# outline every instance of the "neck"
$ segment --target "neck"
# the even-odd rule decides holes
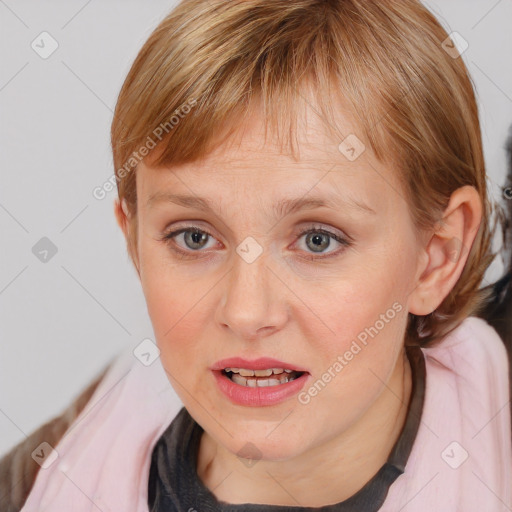
[[[284,461],[259,460],[253,467],[245,467],[239,462],[238,457],[217,443],[205,431],[201,437],[197,465],[198,477],[217,499],[232,504],[246,503],[289,506],[318,507],[338,503],[349,498],[364,486],[379,470],[387,460],[392,449],[399,437],[406,418],[412,385],[411,368],[404,349],[392,377],[377,400],[350,430],[343,432],[326,443],[304,452],[298,456]]]

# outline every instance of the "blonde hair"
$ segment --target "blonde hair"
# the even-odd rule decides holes
[[[298,87],[307,80],[313,84],[319,107],[328,127],[336,127],[335,94],[342,95],[360,129],[357,135],[382,162],[392,161],[403,186],[412,218],[418,230],[431,230],[439,221],[453,191],[467,184],[477,189],[483,206],[483,219],[462,273],[456,285],[433,313],[425,316],[408,315],[407,338],[426,344],[442,337],[484,306],[491,292],[478,288],[492,259],[490,217],[493,209],[488,197],[477,106],[472,83],[462,59],[445,50],[448,34],[420,2],[413,0],[369,2],[365,0],[184,0],[159,24],[137,55],[119,94],[111,130],[111,138],[119,199],[124,200],[132,215],[128,247],[132,259],[137,246],[136,166],[151,151],[152,165],[169,166],[196,160],[209,153],[222,127],[232,126],[226,137],[236,130],[236,120],[243,118],[258,97],[263,103],[263,115],[275,134],[287,133],[290,150],[295,154],[292,134],[296,133],[297,108],[301,98]]]

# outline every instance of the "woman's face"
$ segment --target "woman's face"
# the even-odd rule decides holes
[[[347,431],[388,391],[387,384],[397,376],[407,318],[409,297],[425,265],[403,194],[394,170],[379,163],[368,148],[362,151],[352,135],[341,145],[326,136],[319,118],[308,118],[307,129],[299,128],[300,160],[282,154],[272,140],[263,145],[263,119],[253,114],[237,142],[217,149],[202,161],[162,170],[140,163],[137,173],[138,218],[138,268],[163,365],[175,390],[194,419],[218,442],[235,454],[251,449],[257,459],[280,460],[292,458]],[[250,377],[244,370],[273,368],[304,371]],[[221,370],[225,368],[241,368],[233,380]],[[345,119],[343,134],[355,132]],[[255,361],[262,358],[271,358],[278,361]],[[246,361],[224,361],[239,357]]]

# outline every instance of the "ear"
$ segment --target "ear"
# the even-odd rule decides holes
[[[422,254],[427,263],[413,291],[409,297],[409,312],[419,316],[429,315],[439,306],[456,284],[463,270],[479,228],[482,216],[482,204],[478,193],[474,187],[466,185],[453,192],[442,219],[437,225]]]
[[[128,239],[128,232],[129,212],[124,198],[120,204],[119,198],[114,201],[114,211],[118,225],[121,229],[126,239]]]
[[[114,202],[114,211],[118,225],[122,231],[126,241],[126,245],[128,253],[131,259],[140,278],[139,264],[137,256],[134,252],[131,241],[130,227],[130,223],[132,222],[131,216],[125,198],[120,202],[117,198]]]

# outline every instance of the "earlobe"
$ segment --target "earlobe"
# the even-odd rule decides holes
[[[434,229],[431,237],[426,246],[423,250],[427,263],[409,297],[409,311],[415,315],[422,316],[432,313],[442,302],[454,287],[462,273],[480,225],[482,214],[482,207],[479,195],[475,188],[470,186],[465,186],[458,189],[451,195],[450,200],[441,220]]]

